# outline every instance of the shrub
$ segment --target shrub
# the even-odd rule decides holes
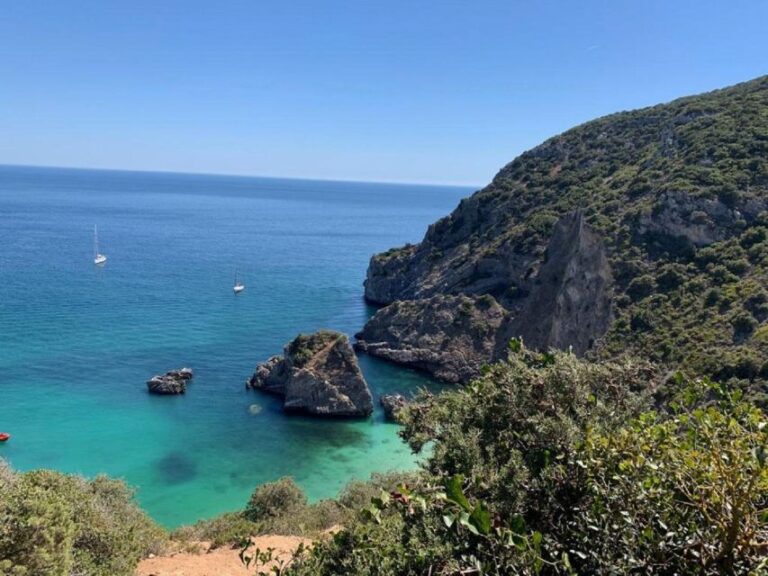
[[[358,511],[369,505],[372,499],[380,496],[382,491],[390,492],[396,489],[398,485],[416,486],[420,480],[420,475],[413,472],[389,472],[387,473],[374,473],[368,481],[353,480],[344,487],[338,497],[338,502],[343,506],[354,511]]]
[[[644,274],[633,279],[629,284],[627,288],[627,292],[633,300],[639,300],[648,296],[653,293],[656,285],[655,279],[651,276],[647,274]]]
[[[682,285],[686,278],[684,274],[678,269],[674,267],[668,267],[661,272],[657,279],[657,282],[660,289],[664,291],[669,291],[677,288]]]
[[[257,487],[251,496],[245,511],[245,517],[254,522],[281,516],[292,512],[305,506],[307,502],[307,497],[291,477],[283,477],[274,482],[263,484]]]
[[[752,315],[745,311],[743,311],[735,316],[731,321],[734,331],[734,340],[738,341],[742,341],[752,334],[759,324]]]
[[[733,260],[726,263],[726,266],[729,271],[736,275],[742,275],[746,273],[749,269],[750,265],[749,261],[745,258],[740,258]]]
[[[159,552],[167,542],[165,532],[152,521],[136,506],[132,493],[122,482],[102,477],[89,481],[82,478],[45,470],[35,471],[23,474],[11,474],[4,464],[0,469],[0,535],[0,568],[8,573],[41,576],[53,575],[86,574],[90,576],[128,576],[132,574],[139,559],[153,552]]]
[[[768,231],[763,226],[757,226],[749,229],[742,234],[740,241],[741,246],[746,249],[763,242],[768,238]]]
[[[238,543],[260,532],[260,524],[247,519],[241,512],[223,514],[213,519],[202,520],[191,526],[185,526],[178,529],[171,534],[174,541],[182,543],[205,541],[210,541],[212,548]]]
[[[672,416],[651,412],[616,431],[590,433],[581,449],[582,462],[586,469],[589,496],[577,511],[584,515],[574,519],[567,527],[577,538],[568,544],[585,555],[578,559],[584,573],[619,573],[646,572],[652,565],[654,573],[747,574],[765,562],[763,550],[768,543],[768,520],[764,513],[768,500],[768,469],[765,451],[768,434],[764,413],[740,400],[740,396],[705,383],[694,383],[686,387],[672,407]]]
[[[705,295],[704,302],[706,306],[710,307],[714,306],[720,302],[722,298],[722,291],[717,288],[710,288]]]

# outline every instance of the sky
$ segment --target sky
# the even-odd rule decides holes
[[[0,164],[14,164],[261,175],[307,178],[483,185],[507,162],[545,139],[592,118],[737,83],[768,73],[768,3],[764,0],[517,1],[325,0],[6,0],[0,3]]]

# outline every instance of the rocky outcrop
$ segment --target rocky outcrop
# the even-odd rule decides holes
[[[536,266],[526,263],[529,273],[527,278],[516,268],[505,273],[497,266],[481,277],[495,279],[487,287],[505,282],[507,296],[513,286],[521,292],[504,307],[491,295],[436,295],[421,299],[398,301],[380,309],[357,336],[357,349],[393,362],[428,372],[446,382],[466,382],[478,375],[483,364],[506,357],[506,343],[513,337],[522,337],[528,346],[538,349],[556,348],[569,349],[581,355],[591,348],[610,326],[612,301],[612,274],[604,243],[588,225],[583,212],[577,209],[557,221],[544,256]],[[479,276],[473,285],[481,286]]]
[[[636,238],[658,251],[672,247],[674,252],[689,251],[723,240],[737,233],[757,218],[759,214],[768,208],[768,203],[758,198],[735,198],[729,207],[721,198],[702,197],[679,191],[667,191],[659,195],[651,210],[643,213],[636,218],[632,229]]]
[[[407,405],[407,400],[400,394],[385,394],[380,397],[380,404],[384,411],[385,419],[396,422],[398,421],[398,415],[401,409]]]
[[[371,415],[373,408],[371,393],[359,367],[356,356],[347,336],[342,333],[324,330],[308,335],[300,335],[285,347],[283,356],[274,356],[258,366],[246,385],[249,389],[257,389],[282,396],[284,400],[284,409],[288,412],[299,412],[318,416],[357,417]]]
[[[612,295],[612,274],[604,245],[600,237],[586,224],[583,212],[578,210],[559,220],[554,229],[546,254],[546,258],[537,276],[528,302],[521,312],[510,321],[499,341],[501,346],[497,354],[502,357],[506,352],[506,343],[513,337],[522,337],[527,346],[536,349],[571,349],[578,355],[584,355],[607,330],[611,321]]]
[[[182,369],[169,371],[163,375],[156,375],[146,382],[149,393],[160,395],[176,395],[185,393],[187,382],[193,378],[193,371],[189,368],[180,368]]]
[[[366,301],[379,305],[389,304],[397,300],[425,299],[438,294],[492,295],[501,302],[507,298],[510,286],[523,286],[526,282],[525,276],[535,257],[529,250],[521,250],[512,238],[506,236],[504,232],[507,217],[504,212],[498,210],[498,198],[485,196],[482,192],[463,200],[452,214],[431,225],[421,243],[387,251],[371,258],[364,284]],[[481,237],[494,239],[491,243]]]
[[[356,336],[356,349],[399,364],[428,372],[440,379],[449,382],[465,382],[480,373],[481,367],[492,360],[498,332],[507,317],[506,312],[492,296],[438,295],[424,300],[398,301],[379,310]]]

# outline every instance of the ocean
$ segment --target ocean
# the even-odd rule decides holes
[[[49,468],[90,477],[103,473],[123,479],[137,490],[138,501],[157,521],[170,528],[243,507],[255,486],[290,474],[313,500],[333,496],[351,479],[366,479],[372,472],[415,467],[416,459],[397,436],[398,426],[385,422],[379,406],[371,418],[353,421],[325,420],[283,415],[279,399],[243,388],[257,363],[277,353],[297,334],[323,328],[338,329],[352,336],[375,310],[363,302],[363,280],[370,255],[394,246],[421,240],[428,224],[451,211],[472,189],[457,187],[338,182],[265,178],[0,166],[0,429],[13,435],[0,449],[0,456],[20,470]],[[375,397],[390,391],[408,392],[435,384],[422,375],[363,355],[359,361]],[[186,365],[196,372],[185,396],[149,396],[144,382],[152,375]],[[100,249],[109,259],[103,268],[93,265],[93,227],[98,224]],[[248,288],[237,297],[231,292],[236,270]]]

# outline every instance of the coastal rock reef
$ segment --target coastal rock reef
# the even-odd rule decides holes
[[[187,384],[193,377],[193,372],[189,367],[167,372],[163,375],[156,375],[146,382],[149,393],[160,395],[177,395],[185,393]]]
[[[245,387],[255,389],[284,397],[284,410],[288,412],[298,412],[319,416],[346,417],[362,417],[370,415],[373,410],[372,395],[360,369],[353,349],[346,335],[335,331],[323,330],[307,335],[302,334],[286,345],[282,356],[274,356],[258,366]]]
[[[520,337],[532,349],[560,348],[591,357],[610,357],[628,350],[664,365],[695,364],[718,380],[739,379],[746,386],[766,393],[768,345],[768,147],[768,76],[732,87],[644,109],[610,115],[578,126],[526,152],[501,169],[489,185],[462,201],[451,214],[430,225],[422,241],[372,256],[364,283],[366,300],[381,307],[357,337],[359,349],[395,362],[422,369],[444,380],[464,382],[476,376],[481,365],[506,357],[509,338]],[[482,297],[486,310],[471,312],[471,329],[453,324],[463,322],[462,307],[475,307]]]

